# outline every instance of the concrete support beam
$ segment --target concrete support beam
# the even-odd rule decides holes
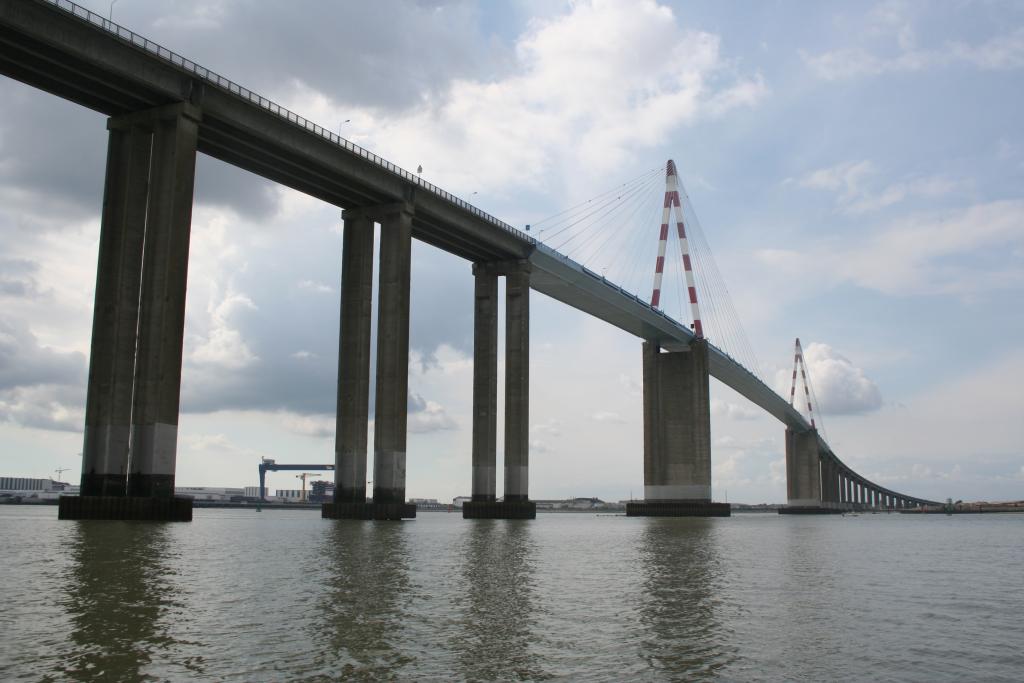
[[[86,409],[80,496],[126,496],[127,489],[136,339],[152,135],[147,129],[137,127],[110,128],[101,225]]]
[[[497,272],[483,264],[475,264],[473,270],[475,280],[474,313],[473,427],[472,438],[472,502],[494,502],[496,498],[496,443],[498,376],[498,283]]]
[[[381,226],[376,383],[373,496],[374,504],[405,504],[405,493],[408,398],[409,320],[412,212],[397,208],[381,217]]]
[[[334,496],[335,503],[366,503],[366,498],[370,371],[374,223],[370,216],[357,211],[345,211],[344,216],[338,369],[335,458],[336,486]]]
[[[529,314],[530,272],[528,263],[524,261],[506,274],[505,417],[504,465],[504,490],[506,502],[528,501],[529,431]]]
[[[152,160],[143,263],[132,425],[131,462],[128,483],[128,496],[169,498],[174,496],[176,451],[188,262],[199,113],[195,107],[183,103],[158,110],[152,119],[153,133]]]
[[[709,396],[708,348],[706,341],[698,339],[684,352],[662,353],[655,343],[645,342],[643,347],[644,402],[644,503],[632,503],[627,506],[627,515],[712,516],[727,516],[731,513],[728,504],[711,503],[710,401]]]

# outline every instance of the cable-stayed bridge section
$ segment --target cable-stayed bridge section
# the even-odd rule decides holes
[[[637,514],[719,514],[710,500],[710,445],[702,435],[708,430],[707,379],[712,375],[785,424],[792,507],[816,511],[861,505],[900,507],[931,503],[875,485],[843,464],[801,414],[742,364],[703,337],[698,317],[690,327],[558,251],[409,172],[197,64],[66,0],[0,0],[0,73],[107,115],[108,153],[87,402],[81,498],[61,503],[64,517],[190,518],[191,511],[173,497],[188,249],[196,152],[201,152],[345,209],[344,218],[335,502],[324,507],[325,517],[402,518],[416,514],[405,498],[410,258],[413,237],[473,262],[475,282],[473,499],[466,516],[532,517],[535,510],[528,493],[529,292],[534,289],[645,340],[645,499],[662,505],[659,511],[635,510]],[[375,414],[373,497],[366,497],[373,228],[381,225]],[[499,500],[496,489],[497,277],[506,277],[504,491]],[[696,385],[693,401],[684,401],[680,390]]]

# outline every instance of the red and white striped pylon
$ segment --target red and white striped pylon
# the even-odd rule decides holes
[[[695,335],[698,338],[703,338],[702,324],[698,305],[696,288],[685,229],[678,188],[678,181],[674,161],[670,159],[667,163],[666,178],[666,188],[656,264],[651,305],[655,308],[659,307],[667,244],[670,214],[674,206],[676,213],[676,222],[682,258],[686,279]]]
[[[808,382],[805,368],[806,366],[803,356],[802,348],[799,338],[796,338],[795,345],[794,368],[792,377],[790,405],[794,405],[797,371],[799,367],[807,402],[807,406],[808,414],[812,428],[816,428]]]

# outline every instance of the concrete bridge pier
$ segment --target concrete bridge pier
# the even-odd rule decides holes
[[[110,119],[107,164],[103,205],[84,439],[81,496],[61,498],[58,513],[60,519],[121,519],[191,521],[191,499],[174,497],[177,433],[188,260],[197,137],[201,111],[190,103],[178,103]]]
[[[400,203],[346,212],[346,238],[343,243],[343,284],[351,285],[342,291],[339,372],[339,389],[336,446],[336,469],[339,479],[334,502],[322,505],[322,518],[397,519],[416,517],[416,506],[405,501],[408,396],[409,319],[412,223],[412,205]],[[372,502],[365,502],[366,434],[368,417],[369,305],[372,264],[367,252],[372,252],[372,220],[381,224],[379,271],[373,490]]]
[[[819,453],[818,434],[816,430],[812,429],[802,432],[787,428],[785,435],[787,482],[787,505],[779,509],[779,514],[823,514],[831,512],[826,503],[829,480],[827,462]]]
[[[349,512],[363,511],[366,501],[370,371],[374,220],[364,212],[348,210],[343,213],[343,234],[341,292],[335,451],[335,481],[334,505],[327,509],[334,511],[338,505],[349,505]]]
[[[702,339],[695,339],[686,352],[662,353],[656,342],[643,343],[644,463],[644,501],[627,504],[627,516],[729,516],[731,512],[728,503],[712,503],[711,497],[710,409],[708,359],[708,343]]]
[[[130,438],[136,338],[152,134],[138,125],[121,129],[108,124],[109,132],[107,164],[102,213],[86,408],[82,470],[80,494],[87,497],[126,496]]]
[[[474,265],[475,291],[472,483],[472,500],[463,504],[463,518],[516,519],[535,519],[537,507],[528,496],[529,466],[529,313],[530,269],[527,262],[518,261]],[[505,410],[504,461],[504,499],[496,500],[497,327],[497,278],[500,273],[506,277]]]

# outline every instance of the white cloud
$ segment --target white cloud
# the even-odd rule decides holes
[[[842,415],[858,414],[876,410],[882,406],[881,392],[875,383],[865,375],[864,371],[825,343],[811,343],[803,350],[809,380],[823,414]],[[776,389],[782,396],[788,396],[792,380],[792,370],[781,369],[776,372],[775,383]]]
[[[188,359],[198,364],[216,366],[229,370],[239,370],[252,364],[259,359],[251,350],[238,329],[232,326],[232,315],[241,310],[257,310],[255,304],[244,294],[229,291],[220,302],[209,307],[210,327],[205,338],[199,338]]]
[[[962,189],[964,184],[941,175],[905,178],[879,188],[871,181],[879,175],[878,171],[869,160],[845,162],[810,172],[797,181],[800,187],[836,192],[838,207],[845,212],[857,214],[880,210],[911,198],[941,198]]]
[[[857,232],[849,238],[824,238],[801,250],[766,249],[755,252],[757,260],[774,272],[783,266],[799,270],[811,281],[833,285],[851,283],[864,288],[899,296],[949,294],[964,296],[979,292],[1024,286],[1024,272],[1011,257],[1024,249],[1024,200],[1001,200],[956,209],[915,212],[871,230]]]
[[[529,445],[530,451],[534,453],[546,453],[550,451],[550,449],[547,443],[538,439],[534,439],[529,441]]]
[[[1024,66],[1024,28],[1018,28],[1011,32],[993,37],[981,43],[973,45],[960,41],[952,41],[937,49],[915,49],[905,28],[896,35],[900,50],[894,56],[881,56],[859,47],[847,48],[811,55],[801,51],[801,56],[812,72],[820,78],[830,81],[889,73],[903,73],[919,71],[930,68],[962,64],[986,70],[1018,69]]]
[[[596,422],[615,423],[624,423],[625,421],[621,415],[612,411],[599,411],[591,414],[591,419]]]
[[[411,409],[408,419],[408,431],[412,433],[427,433],[439,431],[458,429],[458,424],[438,402],[423,399],[417,395],[416,409],[414,413]]]
[[[561,422],[554,418],[548,418],[545,422],[533,424],[529,431],[538,434],[544,434],[556,437],[561,436]]]
[[[725,418],[733,420],[753,420],[758,418],[761,414],[759,410],[748,404],[741,404],[719,399],[711,399],[710,411],[713,418]]]
[[[0,391],[0,419],[26,427],[69,432],[81,432],[84,424],[84,394],[80,391],[72,391],[65,387],[54,385],[38,385],[4,390]]]
[[[313,414],[304,415],[288,412],[283,412],[278,415],[283,426],[289,431],[296,434],[320,438],[334,438],[336,434],[336,417],[332,415]]]
[[[303,279],[298,284],[298,288],[319,293],[333,293],[335,289],[325,284],[308,279]]]
[[[414,112],[394,116],[364,110],[353,114],[353,137],[411,169],[423,164],[425,177],[460,192],[487,190],[500,195],[511,187],[542,188],[552,170],[583,169],[584,173],[603,176],[636,156],[637,149],[660,144],[672,130],[705,117],[713,117],[759,102],[769,91],[761,76],[737,76],[721,54],[718,36],[681,27],[670,9],[650,1],[593,0],[573,3],[567,14],[533,22],[516,43],[513,65],[505,75],[489,80],[457,79],[443,95],[426,100]]]
[[[638,396],[642,395],[642,381],[636,377],[624,373],[620,373],[619,380],[620,385],[631,395]]]

